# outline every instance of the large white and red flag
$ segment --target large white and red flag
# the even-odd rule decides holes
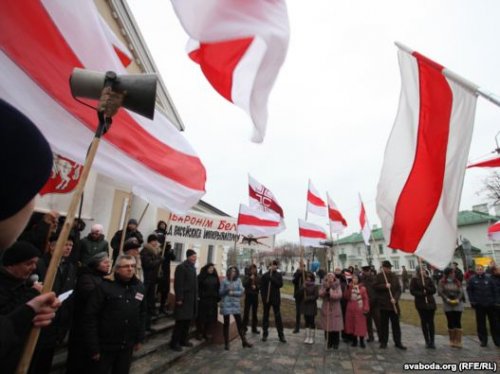
[[[71,160],[56,154],[53,154],[53,165],[51,175],[46,183],[39,192],[41,196],[48,194],[63,194],[72,192],[78,183],[84,166]]]
[[[281,217],[276,213],[272,211],[266,211],[240,204],[240,206],[237,224],[237,233],[246,236],[270,236],[275,235],[283,231],[285,229],[281,224]]]
[[[498,156],[492,157],[488,159],[478,162],[473,163],[468,165],[467,168],[480,167],[500,167],[500,155]]]
[[[361,229],[361,233],[364,241],[367,246],[369,245],[371,233],[371,229],[367,216],[363,201],[362,200],[360,195],[359,194],[360,206],[360,210],[359,221]]]
[[[188,54],[199,66],[209,82],[220,95],[244,110],[251,116],[254,126],[253,142],[262,142],[265,136],[268,113],[267,104],[270,93],[286,55],[289,37],[289,25],[285,0],[259,1],[221,0],[172,0],[172,4],[181,23],[185,30],[192,39],[188,44]]]
[[[81,0],[53,0],[29,1],[3,0],[0,14],[0,97],[9,102],[30,118],[40,129],[51,144],[53,151],[83,165],[88,146],[97,126],[96,112],[74,100],[69,89],[69,78],[75,66],[100,71],[112,70],[120,74],[127,74],[122,60],[116,50],[118,43],[111,41],[93,1]],[[113,119],[113,126],[103,138],[94,163],[95,170],[122,183],[133,186],[133,192],[155,205],[177,212],[184,212],[197,203],[204,193],[206,177],[205,169],[197,155],[182,135],[161,112],[156,111],[154,122],[122,108]]]
[[[330,228],[331,233],[335,233],[340,234],[347,228],[347,223],[345,219],[338,208],[335,203],[331,198],[327,192],[328,209],[328,213]]]
[[[327,216],[327,208],[324,200],[322,199],[320,194],[316,188],[315,188],[310,179],[309,178],[308,187],[307,198],[306,213],[306,217],[310,213],[323,217]]]
[[[259,182],[249,175],[249,201],[251,206],[255,206],[259,207],[264,210],[270,210],[280,215],[281,218],[284,218],[283,209],[279,204],[273,193],[267,188]]]
[[[317,247],[321,246],[321,242],[327,240],[327,234],[324,229],[320,226],[308,222],[301,219],[298,220],[299,226],[299,232],[300,242],[302,246],[308,246]]]
[[[500,241],[500,221],[499,221],[494,224],[488,227],[488,238],[491,240],[496,241]]]
[[[473,90],[449,78],[445,68],[418,53],[401,46],[398,53],[402,84],[399,107],[394,126],[387,144],[377,194],[377,211],[382,223],[385,238],[389,247],[411,253],[421,257],[436,267],[444,268],[451,259],[456,246],[457,232],[457,218],[460,198],[472,134],[476,103],[476,96]]]

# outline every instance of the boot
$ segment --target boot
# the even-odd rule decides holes
[[[242,346],[244,348],[252,348],[253,346],[252,344],[248,342],[245,335],[241,334]]]
[[[294,331],[293,329],[293,334],[299,333],[300,329],[300,324],[296,324]]]
[[[455,347],[455,329],[450,329],[448,330],[449,334],[449,344],[451,347]]]
[[[351,345],[352,347],[356,347],[358,342],[357,340],[357,336],[353,336]]]
[[[311,329],[310,331],[310,335],[309,344],[314,344],[315,340],[315,329]]]
[[[304,343],[307,344],[309,344],[310,334],[310,329],[308,328],[306,328]]]
[[[327,346],[328,348],[332,348],[333,346],[333,332],[325,332],[326,337],[327,336],[326,340],[327,338]]]
[[[455,329],[455,347],[458,348],[462,348],[462,329]]]
[[[224,349],[228,351],[229,351],[229,325],[224,325],[223,327],[224,345]]]
[[[361,348],[365,348],[366,346],[364,341],[364,337],[360,337],[360,346]]]

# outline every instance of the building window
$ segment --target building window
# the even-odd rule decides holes
[[[175,243],[174,246],[174,251],[176,258],[177,261],[182,262],[183,260],[183,250],[184,244],[182,243]]]
[[[207,259],[207,263],[214,263],[213,256],[214,258],[214,245],[208,245],[208,252]]]
[[[384,251],[383,250],[383,245],[381,244],[378,245],[379,250],[379,254],[382,255],[383,255]]]
[[[393,265],[395,269],[395,270],[399,270],[399,259],[393,259]]]
[[[414,270],[415,268],[415,260],[413,259],[409,259],[408,262],[409,268],[410,270]]]

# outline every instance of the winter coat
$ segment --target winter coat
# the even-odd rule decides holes
[[[113,249],[113,261],[114,259],[115,261],[119,254],[120,245],[121,241],[121,238],[123,230],[118,230],[114,235],[112,239],[110,244]],[[142,233],[141,232],[137,230],[131,231],[127,229],[125,235],[124,244],[128,239],[132,238],[136,238],[141,246],[143,242],[144,242]]]
[[[454,311],[458,311],[462,312],[464,309],[463,296],[463,292],[461,283],[457,280],[450,282],[446,280],[440,280],[438,287],[438,294],[442,297],[443,301],[443,306],[444,312]]]
[[[174,287],[176,302],[174,313],[175,320],[192,320],[196,318],[198,311],[198,284],[196,270],[193,264],[188,260],[186,260],[176,267],[174,278]],[[182,304],[177,304],[178,301],[182,301]]]
[[[25,304],[27,302],[40,294],[38,291],[30,286],[27,281],[16,278],[9,273],[4,267],[0,267],[0,315],[7,315],[18,307]]]
[[[199,313],[198,320],[202,322],[213,322],[217,320],[217,315],[218,303],[220,300],[219,293],[220,283],[219,278],[216,272],[210,274],[203,269],[198,276],[198,285],[199,299],[198,310],[203,311],[203,313]]]
[[[302,270],[298,269],[297,269],[293,275],[293,280],[292,280],[294,287],[294,299],[296,294],[297,296],[297,292],[302,285],[304,281],[303,273]]]
[[[417,275],[411,279],[410,286],[410,292],[415,298],[415,305],[416,309],[423,310],[436,310],[436,303],[433,295],[436,293],[436,288],[433,281],[430,277],[424,277],[424,283],[425,287],[422,287],[422,280],[421,276]]]
[[[243,282],[243,286],[245,290],[245,295],[258,295],[261,287],[261,277],[257,274],[255,274],[255,279],[250,279],[251,275],[247,275],[244,279]]]
[[[321,321],[322,329],[326,331],[342,331],[344,328],[342,311],[340,301],[343,297],[342,288],[341,290],[340,282],[336,279],[332,285],[324,281],[319,292],[319,296],[323,301],[321,311]]]
[[[159,270],[162,260],[161,253],[158,253],[158,249],[155,248],[148,244],[145,244],[140,254],[144,280],[144,284],[156,284],[158,276]]]
[[[261,297],[264,304],[267,304],[268,295],[268,291],[270,290],[269,299],[269,305],[280,305],[281,300],[280,289],[283,285],[283,281],[281,273],[277,271],[272,272],[268,271],[262,276],[261,281]]]
[[[491,275],[484,273],[480,275],[476,273],[467,283],[467,291],[469,299],[471,306],[475,307],[476,305],[484,307],[494,306],[495,302],[496,295],[495,294],[495,284],[493,279]]]
[[[95,290],[91,295],[84,313],[84,337],[91,356],[104,351],[115,351],[129,349],[134,345],[140,343],[144,340],[145,332],[146,302],[144,295],[144,285],[135,276],[128,282],[121,280],[115,273],[115,280],[105,279]]]
[[[96,239],[89,233],[88,236],[84,238],[80,241],[80,261],[83,265],[87,265],[89,260],[95,255],[102,252],[107,253],[109,252],[109,245],[102,234]]]
[[[171,262],[176,260],[175,254],[171,248],[165,248],[164,254],[161,265],[161,275],[158,281],[159,288],[162,292],[170,289],[170,280],[171,282],[170,276],[171,272],[170,267]]]
[[[386,286],[385,278],[383,273],[378,273],[374,284],[374,288],[376,293],[377,305],[380,310],[387,310],[394,311],[394,307],[391,301],[390,293]],[[386,273],[387,280],[391,285],[391,290],[393,298],[396,300],[396,307],[399,313],[399,307],[398,302],[401,295],[401,286],[399,281],[397,275],[392,272],[388,272],[390,273]]]
[[[365,287],[361,283],[357,287],[350,283],[344,294],[344,297],[347,301],[345,321],[345,333],[354,335],[355,336],[363,337],[367,335],[367,323],[365,315],[370,309],[368,295]]]
[[[220,287],[219,294],[222,299],[221,304],[220,313],[223,315],[230,315],[241,314],[240,305],[240,299],[243,295],[244,291],[241,281],[239,278],[239,272],[236,276],[232,281],[227,278],[223,281]]]
[[[500,275],[492,275],[492,278],[491,278],[494,285],[495,295],[495,304],[496,308],[500,309]]]
[[[305,316],[315,316],[317,313],[317,301],[319,294],[318,287],[313,283],[315,282],[310,282],[310,283],[306,281],[305,287],[303,286],[300,287],[297,292],[294,296],[295,300],[300,301],[300,309],[301,313]]]
[[[367,275],[363,274],[360,279],[360,281],[365,287],[368,294],[369,302],[372,310],[376,305],[377,299],[377,294],[375,290],[374,285],[376,280],[376,276],[371,274]]]

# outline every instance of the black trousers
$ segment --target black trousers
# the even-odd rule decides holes
[[[375,325],[375,329],[377,330],[377,334],[379,337],[380,333],[380,314],[379,309],[376,304],[370,304],[370,309],[369,313],[366,314],[367,324],[367,328],[368,336],[370,340],[374,339],[374,334],[372,321]],[[380,341],[380,336],[379,339]]]
[[[296,323],[295,327],[298,331],[300,329],[301,319],[301,312],[300,307],[301,305],[300,300],[295,299],[295,303],[296,319]]]
[[[132,347],[117,351],[102,351],[100,359],[98,363],[98,374],[128,374],[130,370],[131,363],[132,357]]]
[[[55,352],[55,347],[44,347],[40,344],[37,344],[33,357],[29,371],[30,374],[50,374],[51,370],[52,363]]]
[[[462,312],[458,311],[448,311],[450,312],[445,312],[445,314],[447,318],[448,329],[460,329],[461,327],[461,318]]]
[[[170,290],[170,273],[166,274],[163,274],[162,280],[161,278],[160,280],[158,289],[160,293],[160,309],[164,309],[168,301],[168,297]]]
[[[315,315],[304,315],[305,322],[305,326],[306,328],[310,328],[315,329]]]
[[[269,318],[270,310],[271,306],[272,306],[274,314],[275,319],[275,323],[279,336],[283,336],[283,326],[282,319],[280,311],[280,305],[274,305],[268,304],[270,303],[264,303],[263,308],[263,334],[264,336],[268,336],[269,323]]]
[[[191,321],[192,320],[176,320],[175,323],[174,327],[170,344],[172,347],[187,343],[188,339],[188,334]]]
[[[229,335],[230,319],[230,315],[224,315],[223,318],[224,318],[223,331],[224,340],[226,345],[229,344]],[[237,327],[238,333],[242,339],[243,341],[243,335],[242,324],[241,315],[239,314],[234,314],[233,316],[235,320]]]
[[[489,306],[487,307],[476,305],[475,310],[478,339],[483,343],[487,343],[488,339],[488,333],[486,323],[486,319],[488,319],[490,327],[491,334],[495,345],[500,346],[500,326],[497,326],[497,321],[495,313],[495,306]]]
[[[332,331],[324,333],[327,334],[327,346],[330,348],[334,346],[337,347],[339,346],[340,337],[340,333],[337,331]]]
[[[399,319],[399,315],[393,310],[380,310],[380,320],[381,330],[379,334],[380,343],[387,344],[388,340],[389,332],[389,319],[391,322],[391,326],[394,343],[397,345],[401,345],[401,332]]]
[[[258,307],[258,295],[256,294],[246,294],[244,305],[243,326],[242,325],[243,329],[245,330],[248,325],[249,320],[250,308],[252,309],[252,331],[255,331],[257,329],[258,321],[257,313]]]
[[[426,343],[434,343],[435,329],[434,322],[434,318],[435,310],[417,309],[420,317],[421,322],[421,326],[424,337]]]

